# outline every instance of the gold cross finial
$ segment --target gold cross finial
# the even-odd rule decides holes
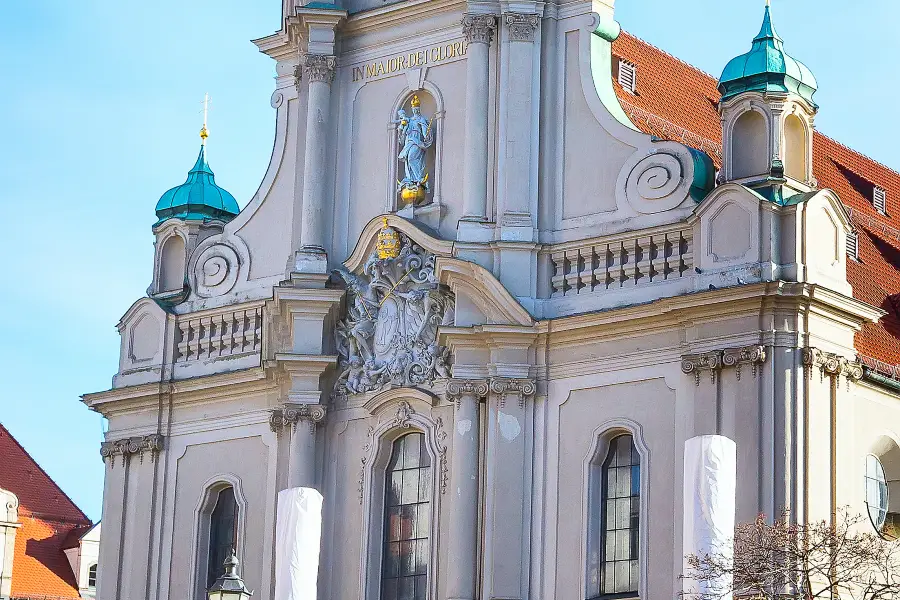
[[[207,137],[209,136],[207,126],[208,110],[209,100],[209,96],[207,92],[204,97],[203,104],[203,125],[200,132],[200,136],[202,141],[202,144],[205,145]]]

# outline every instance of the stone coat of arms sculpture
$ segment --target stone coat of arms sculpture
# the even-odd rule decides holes
[[[452,324],[454,319],[454,298],[450,290],[436,282],[434,270],[435,258],[403,234],[388,226],[385,218],[376,249],[364,265],[362,274],[356,274],[342,268],[335,271],[347,283],[347,315],[336,326],[336,339],[339,356],[338,378],[335,386],[337,394],[344,395],[376,391],[390,387],[430,385],[437,379],[450,377],[449,350],[437,344],[437,330],[440,325]]]

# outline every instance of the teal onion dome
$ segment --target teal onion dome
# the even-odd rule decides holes
[[[817,89],[817,82],[812,72],[804,64],[788,55],[784,50],[783,40],[777,34],[772,24],[770,9],[767,5],[760,33],[754,38],[751,50],[747,53],[732,59],[725,68],[719,81],[718,88],[724,101],[746,92],[757,92],[761,93],[774,92],[797,94],[817,109],[813,96]]]
[[[228,222],[239,213],[239,206],[232,194],[215,184],[214,174],[205,159],[205,145],[201,145],[201,149],[195,164],[188,174],[188,178],[184,183],[165,192],[156,205],[157,225],[171,218],[177,218],[185,220],[195,220],[214,219]]]

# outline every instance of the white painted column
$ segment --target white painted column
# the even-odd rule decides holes
[[[325,409],[322,405],[308,404],[302,405],[288,405],[273,411],[270,420],[271,428],[276,432],[290,425],[290,437],[288,467],[288,488],[305,487],[316,487],[316,431],[318,424],[325,418]]]
[[[304,172],[302,201],[301,248],[297,255],[295,268],[298,272],[323,273],[327,272],[327,259],[325,253],[325,218],[327,173],[326,168],[326,154],[329,148],[328,135],[331,95],[331,84],[334,78],[336,60],[334,56],[308,53],[303,56],[303,72],[308,82],[308,105],[306,126]]]
[[[447,546],[450,559],[448,563],[447,596],[448,600],[474,600],[477,594],[476,585],[478,541],[479,444],[480,404],[481,398],[487,395],[488,386],[486,381],[453,379],[448,383],[447,394],[455,403],[451,466],[451,495],[449,507],[450,530]]]
[[[464,165],[464,201],[463,220],[480,222],[487,221],[489,106],[489,54],[490,46],[496,26],[496,17],[488,14],[465,14],[462,21],[463,33],[468,44],[466,68],[466,111]]]

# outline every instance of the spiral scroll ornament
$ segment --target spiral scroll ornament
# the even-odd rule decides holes
[[[194,274],[195,280],[194,288],[198,296],[205,298],[223,295],[229,292],[234,286],[237,280],[239,268],[239,258],[234,249],[224,244],[216,244],[203,250],[197,260]]]
[[[688,198],[694,175],[693,161],[686,148],[681,148],[674,144],[667,144],[656,148],[648,154],[636,154],[627,161],[620,173],[618,184],[620,193],[624,192],[625,197],[630,205],[638,212],[644,214],[651,214],[674,209]]]

